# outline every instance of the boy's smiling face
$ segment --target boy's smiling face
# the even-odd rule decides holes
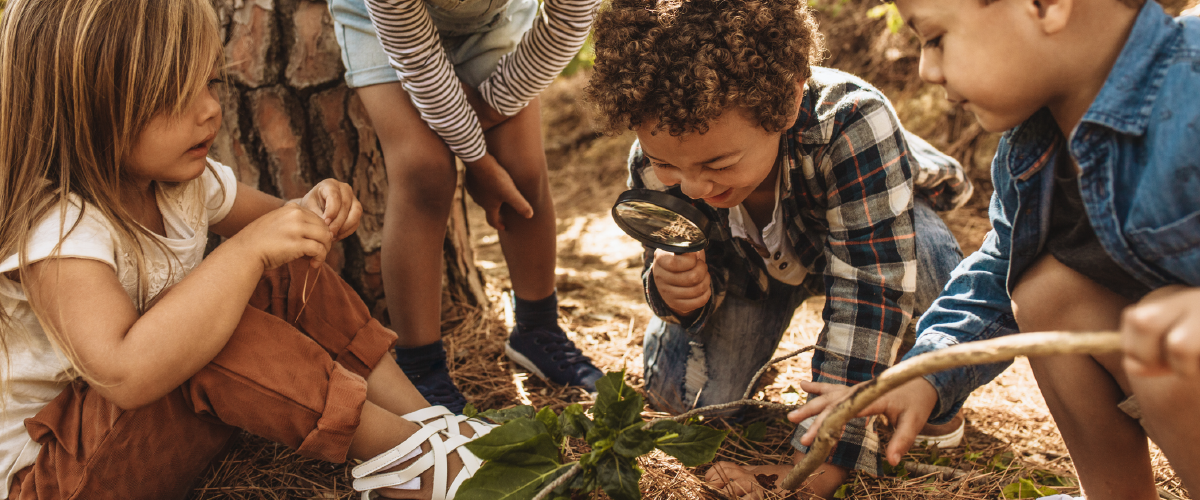
[[[987,4],[982,0],[897,0],[896,4],[907,23],[919,36],[922,42],[920,75],[925,81],[943,86],[949,100],[974,113],[981,124],[987,131],[1003,131],[1016,126],[1050,103],[1057,78],[1054,72],[1052,46],[1045,43],[1043,20],[1039,18],[1039,3],[1034,0],[996,0]]]
[[[716,208],[731,208],[740,204],[757,189],[774,189],[773,181],[781,133],[768,131],[752,122],[744,111],[731,108],[710,123],[707,132],[673,136],[661,130],[653,134],[656,123],[645,124],[635,128],[643,154],[649,159],[658,179],[667,186],[679,185],[683,193],[693,199],[701,200]]]

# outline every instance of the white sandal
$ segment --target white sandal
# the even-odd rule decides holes
[[[434,471],[433,476],[432,500],[451,500],[462,483],[479,469],[483,461],[462,446],[474,439],[487,433],[496,426],[479,420],[452,413],[442,406],[434,406],[403,415],[402,418],[421,425],[421,429],[397,446],[355,467],[352,471],[354,490],[363,492],[362,500],[371,500],[373,490],[387,488],[410,490],[420,490],[421,484],[420,475],[432,467]],[[453,482],[447,485],[447,455],[456,451],[463,463],[463,467]],[[421,442],[428,442],[432,450],[405,468],[398,471],[375,473],[412,459],[421,454]],[[461,422],[467,422],[475,434],[471,437],[463,436],[458,429]]]

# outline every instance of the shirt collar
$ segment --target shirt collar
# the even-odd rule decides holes
[[[1107,80],[1081,121],[1101,125],[1126,134],[1142,135],[1147,127],[1172,54],[1166,49],[1169,42],[1179,34],[1179,24],[1163,11],[1162,7],[1155,1],[1146,1],[1136,20],[1123,49],[1112,69]]]

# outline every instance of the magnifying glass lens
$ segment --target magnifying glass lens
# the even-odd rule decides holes
[[[626,191],[620,195],[611,213],[618,226],[629,235],[649,247],[677,253],[688,253],[702,250],[708,246],[708,230],[711,223],[707,216],[687,201],[666,192],[659,192],[643,188]]]
[[[690,221],[677,213],[651,203],[638,201],[627,201],[615,206],[616,215],[627,224],[631,229],[652,240],[664,245],[681,248],[688,248],[705,239],[705,234],[700,228]]]

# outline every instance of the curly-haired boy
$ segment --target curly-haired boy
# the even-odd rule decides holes
[[[754,373],[771,357],[797,306],[810,296],[825,295],[824,326],[812,366],[816,381],[850,384],[870,379],[892,364],[913,316],[933,302],[962,256],[955,240],[936,213],[962,204],[972,191],[959,164],[903,130],[890,104],[878,90],[847,73],[811,66],[823,52],[821,38],[803,0],[614,0],[595,23],[596,65],[587,94],[607,132],[634,130],[638,137],[629,161],[630,185],[672,192],[697,200],[715,223],[706,251],[680,255],[646,250],[644,280],[646,297],[657,318],[649,325],[644,346],[646,387],[652,405],[672,412],[739,399]],[[849,425],[825,472],[810,488],[824,496],[831,495],[852,468],[877,472],[879,443],[871,419],[860,419]],[[744,481],[755,483],[742,468],[725,463],[709,474],[717,485],[739,495]],[[928,432],[937,435],[960,430],[961,420]]]

